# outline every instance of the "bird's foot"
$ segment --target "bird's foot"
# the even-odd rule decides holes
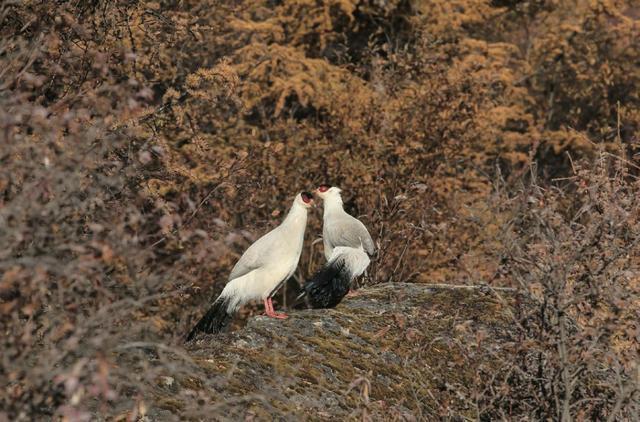
[[[361,295],[361,292],[354,290],[349,290],[349,292],[344,296],[346,297],[353,298],[351,297],[356,297]]]
[[[267,309],[267,310],[265,313],[265,315],[271,318],[280,319],[285,319],[289,316],[283,313],[278,313],[271,309]]]
[[[268,298],[264,300],[265,306],[265,315],[272,318],[281,319],[285,319],[289,316],[283,313],[276,313],[273,307],[273,304],[271,298]]]

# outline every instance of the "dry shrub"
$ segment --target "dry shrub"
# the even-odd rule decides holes
[[[499,202],[511,216],[504,228],[500,258],[502,263],[495,277],[514,281],[535,305],[522,307],[523,312],[515,318],[522,335],[509,345],[516,359],[504,363],[502,375],[492,378],[492,384],[480,397],[487,406],[488,414],[510,417],[524,414],[533,419],[577,420],[631,420],[640,408],[640,393],[638,357],[640,346],[637,335],[640,298],[640,228],[638,197],[640,186],[638,179],[629,175],[627,163],[624,158],[602,152],[595,161],[575,162],[574,176],[547,187],[539,186],[535,166],[531,171],[531,177],[514,196],[498,188]]]
[[[176,318],[172,304],[184,297],[184,281],[194,272],[180,271],[180,260],[189,268],[215,273],[208,265],[193,264],[227,249],[222,236],[215,238],[216,231],[187,227],[208,199],[216,195],[241,172],[241,160],[215,159],[221,170],[167,202],[152,193],[163,188],[161,178],[171,173],[171,183],[179,183],[181,177],[192,177],[193,169],[173,168],[159,145],[136,144],[137,130],[126,123],[149,121],[148,106],[153,97],[151,89],[130,73],[137,54],[126,48],[132,2],[52,7],[35,2],[6,3],[1,7],[3,84],[0,99],[1,143],[0,194],[0,251],[0,322],[2,329],[0,416],[14,420],[30,420],[59,415],[72,420],[90,420],[89,409],[108,409],[111,414],[131,410],[133,405],[122,397],[150,396],[161,375],[191,372],[189,361],[173,370],[180,358],[167,343],[156,344],[156,340],[172,331],[166,318]],[[221,65],[212,73],[231,76],[210,81],[220,95],[206,99],[210,104],[223,104],[222,97],[231,96],[233,76]],[[166,244],[161,253],[153,249],[164,240]],[[179,251],[186,247],[193,253],[182,257]],[[176,283],[178,273],[183,283]]]

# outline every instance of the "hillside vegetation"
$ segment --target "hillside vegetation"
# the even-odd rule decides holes
[[[251,242],[281,221],[296,193],[327,182],[342,187],[347,211],[362,218],[381,249],[361,284],[364,288],[386,282],[468,284],[518,288],[525,299],[512,316],[518,337],[501,372],[467,398],[482,405],[474,416],[443,404],[438,416],[487,419],[622,420],[638,416],[640,395],[640,181],[640,7],[635,0],[224,0],[47,2],[28,0],[0,5],[0,420],[32,420],[52,416],[76,420],[91,419],[91,411],[132,421],[157,405],[155,393],[160,377],[184,378],[195,374],[181,338],[203,312],[210,298],[221,290],[232,265]],[[276,299],[278,306],[323,263],[320,211],[310,214],[304,250],[294,279]],[[176,390],[174,400],[192,401],[183,417],[225,415],[226,400],[204,389],[197,398]],[[428,418],[434,412],[425,398],[424,407],[389,419]],[[421,337],[408,340],[429,348],[435,345]],[[248,307],[246,315],[262,310]]]

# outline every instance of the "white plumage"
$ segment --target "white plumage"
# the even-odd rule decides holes
[[[332,253],[328,260],[328,264],[332,264],[342,258],[346,269],[350,274],[350,278],[352,279],[364,273],[364,272],[370,263],[370,258],[363,248],[361,247],[354,248],[342,246],[338,246],[334,248]]]
[[[370,255],[375,254],[376,249],[373,241],[364,224],[344,211],[339,188],[322,185],[314,192],[324,201],[323,224],[323,235],[324,251],[327,262],[304,286],[304,292],[299,297],[304,297],[308,305],[314,308],[326,308],[336,306],[349,291],[352,280],[364,273],[370,262]]]
[[[370,256],[375,254],[375,245],[369,233],[363,223],[354,217],[348,214],[343,208],[343,202],[340,194],[342,189],[335,187],[322,186],[316,190],[316,194],[323,199],[324,206],[323,221],[323,238],[325,257],[329,261],[335,247],[342,246],[353,248],[361,248]]]
[[[313,205],[313,199],[310,193],[303,192],[297,195],[289,212],[283,222],[277,227],[260,238],[247,249],[238,261],[230,273],[229,280],[224,289],[208,311],[187,336],[187,342],[199,331],[211,333],[220,331],[230,320],[239,307],[252,300],[260,299],[264,301],[266,314],[275,318],[286,318],[285,314],[277,314],[273,309],[271,297],[282,284],[292,276],[298,264],[302,249],[307,220],[308,209]]]

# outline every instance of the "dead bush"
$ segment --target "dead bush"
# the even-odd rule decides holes
[[[622,157],[602,152],[596,160],[574,162],[574,176],[544,187],[539,184],[535,167],[531,169],[528,179],[515,194],[499,189],[500,205],[512,216],[504,227],[499,268],[495,277],[511,280],[523,290],[534,306],[523,306],[522,314],[513,316],[521,331],[521,338],[513,338],[512,351],[516,358],[511,362],[504,362],[503,376],[497,376],[481,398],[489,408],[497,404],[501,411],[488,413],[509,418],[516,414],[526,414],[531,418],[564,420],[583,419],[616,420],[632,419],[638,411],[640,400],[639,368],[636,358],[640,345],[637,338],[640,290],[639,265],[640,240],[637,197],[640,187],[637,178],[628,176],[628,162]]]

